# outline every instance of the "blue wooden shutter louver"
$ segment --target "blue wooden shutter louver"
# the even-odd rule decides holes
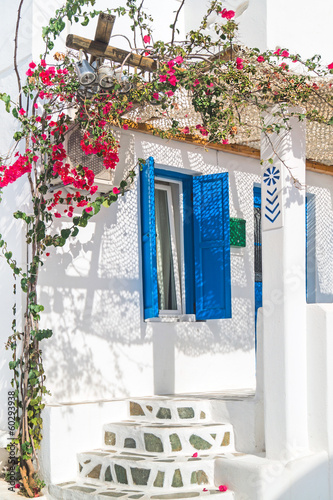
[[[141,214],[142,250],[143,274],[144,317],[144,319],[156,317],[159,315],[158,304],[157,272],[156,251],[155,207],[154,182],[154,159],[150,156],[142,168],[140,175]]]
[[[230,239],[228,173],[194,177],[193,182],[194,243],[195,269],[196,311],[196,320],[227,318],[231,318],[231,289],[230,266]]]

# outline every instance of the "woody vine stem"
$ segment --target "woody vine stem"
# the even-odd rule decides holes
[[[79,54],[71,52],[54,54],[54,64],[47,64],[56,39],[66,26],[66,20],[86,26],[100,12],[92,9],[97,0],[67,0],[42,31],[46,46],[45,53],[36,61],[31,61],[22,83],[17,62],[20,18],[24,0],[20,0],[15,32],[14,67],[18,84],[18,101],[14,100],[2,90],[0,96],[8,112],[14,116],[18,125],[10,152],[1,157],[0,189],[14,182],[28,183],[30,193],[28,214],[19,208],[13,216],[24,225],[29,258],[27,269],[21,269],[1,234],[0,239],[1,253],[8,263],[25,296],[24,331],[18,331],[15,320],[6,347],[12,351],[10,366],[13,374],[12,383],[16,406],[15,425],[10,431],[14,435],[12,444],[16,447],[20,480],[26,496],[39,496],[40,484],[36,478],[38,449],[42,439],[42,412],[47,394],[40,343],[51,337],[53,331],[40,327],[42,307],[38,300],[38,281],[40,269],[47,261],[54,248],[62,247],[79,233],[100,210],[105,210],[129,189],[142,160],[128,172],[118,187],[99,194],[94,172],[83,164],[71,165],[64,137],[74,125],[81,130],[81,148],[87,156],[96,155],[107,169],[116,169],[119,162],[118,129],[135,129],[138,123],[153,119],[164,126],[155,126],[153,133],[163,138],[193,138],[205,145],[212,143],[227,144],[250,134],[253,126],[246,112],[254,110],[258,116],[275,104],[279,105],[275,123],[266,126],[259,120],[261,129],[268,137],[273,133],[287,132],[290,128],[290,117],[331,126],[333,118],[328,119],[319,108],[306,106],[315,99],[331,110],[333,101],[330,80],[333,64],[322,68],[318,55],[305,60],[283,48],[265,52],[240,46],[237,37],[237,25],[234,12],[225,8],[220,0],[213,0],[198,29],[190,31],[183,40],[177,40],[179,14],[187,0],[182,0],[170,28],[170,42],[154,40],[153,19],[145,10],[144,0],[126,0],[126,6],[107,11],[120,16],[127,16],[133,35],[133,44],[127,37],[130,52],[149,59],[156,69],[148,77],[142,69],[125,68],[130,56],[120,63],[109,62],[115,76],[111,87],[106,89],[97,85],[92,89],[80,87],[75,66]],[[187,119],[181,108],[181,100],[186,99],[193,111],[192,120]],[[305,106],[306,112],[287,114],[287,106]],[[294,62],[303,71],[291,71]],[[144,110],[150,110],[150,118],[144,117]],[[210,30],[207,22],[215,17]]]

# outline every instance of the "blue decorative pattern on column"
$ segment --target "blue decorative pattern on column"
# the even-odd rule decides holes
[[[277,182],[280,178],[280,172],[275,166],[267,168],[263,175],[263,180],[269,188],[272,184],[271,190],[267,189],[266,194],[265,213],[265,217],[272,223],[277,219],[281,212],[279,207],[280,207],[279,197],[277,191],[277,187],[274,188]]]

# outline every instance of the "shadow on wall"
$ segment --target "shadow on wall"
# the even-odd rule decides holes
[[[45,325],[53,329],[54,334],[51,340],[42,345],[48,378],[53,383],[52,392],[57,401],[82,398],[86,392],[86,399],[125,397],[129,396],[130,379],[142,380],[147,392],[153,391],[153,371],[162,377],[162,365],[170,374],[175,363],[175,350],[189,357],[195,358],[204,355],[225,354],[237,350],[248,352],[254,348],[254,312],[252,305],[253,220],[253,183],[258,177],[250,173],[241,173],[239,163],[232,160],[219,168],[215,152],[208,154],[183,151],[163,145],[153,151],[162,163],[210,172],[229,169],[232,184],[238,184],[232,195],[237,214],[241,211],[248,224],[248,247],[244,255],[232,255],[233,317],[238,319],[197,323],[176,323],[163,326],[168,341],[161,342],[161,333],[157,332],[156,325],[142,322],[142,301],[138,197],[138,178],[130,191],[108,210],[104,209],[82,230],[78,241],[68,242],[67,246],[54,252],[41,275],[40,301],[45,307]],[[127,167],[133,157],[133,145],[129,144],[124,153],[123,164]],[[146,157],[153,152],[143,151],[138,156]]]

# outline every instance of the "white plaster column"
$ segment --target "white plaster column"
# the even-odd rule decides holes
[[[262,169],[262,232],[263,288],[264,373],[265,436],[267,457],[285,461],[302,454],[308,447],[307,416],[306,332],[305,235],[305,124],[292,117],[289,121],[292,130],[262,137],[261,145]],[[273,117],[276,107],[265,117],[265,124],[277,123],[278,117]],[[274,163],[269,162],[270,157]]]

